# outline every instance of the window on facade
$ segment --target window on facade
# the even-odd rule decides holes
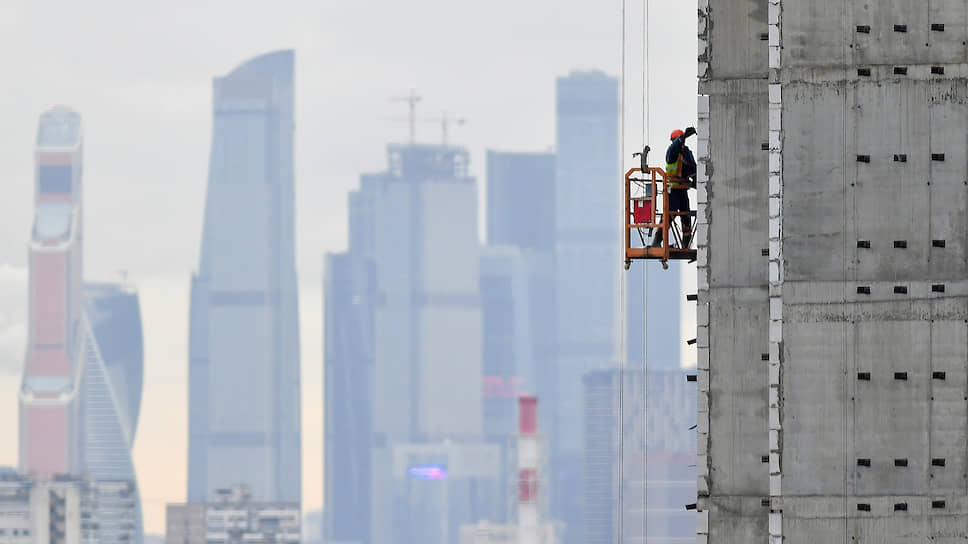
[[[38,185],[40,194],[71,193],[72,187],[72,168],[69,166],[40,166],[38,169]]]

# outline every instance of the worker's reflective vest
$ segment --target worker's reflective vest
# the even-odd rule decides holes
[[[668,184],[670,188],[678,188],[684,186],[688,186],[688,181],[682,177],[682,155],[681,152],[675,162],[666,164],[666,172],[668,180]]]

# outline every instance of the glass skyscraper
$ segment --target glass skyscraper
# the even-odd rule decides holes
[[[557,359],[556,398],[552,406],[556,417],[551,433],[552,512],[557,518],[566,521],[564,540],[566,544],[581,542],[582,509],[581,497],[583,433],[582,428],[582,376],[590,371],[616,365],[617,359],[617,312],[620,257],[619,139],[619,87],[617,79],[598,72],[574,72],[557,80],[557,141],[555,203],[555,260]]]
[[[440,544],[456,541],[460,525],[496,516],[499,495],[498,448],[483,439],[482,416],[481,307],[476,180],[468,175],[468,151],[455,146],[419,145],[389,145],[387,171],[362,176],[359,190],[350,194],[349,250],[346,254],[327,256],[326,299],[326,477],[327,540],[381,544]]]
[[[293,86],[294,52],[289,50],[270,53],[250,60],[214,82],[214,113],[209,176],[199,269],[192,279],[190,326],[189,457],[188,502],[204,502],[214,498],[217,489],[246,483],[256,501],[297,503],[301,500],[300,369],[296,272],[294,263]]]
[[[98,500],[88,513],[90,525],[97,527],[99,543],[141,542],[142,523],[137,481],[131,453],[140,409],[143,373],[142,330],[138,295],[125,287],[106,284],[83,285],[82,127],[80,114],[64,106],[54,106],[40,117],[36,149],[35,216],[30,245],[30,337],[20,393],[20,470],[42,482],[85,475],[97,490]]]
[[[324,399],[324,465],[325,541],[369,543],[370,513],[372,402],[370,390],[373,368],[373,313],[377,295],[374,264],[354,251],[327,255],[325,260],[324,331],[325,358]]]

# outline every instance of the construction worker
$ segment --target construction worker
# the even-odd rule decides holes
[[[696,134],[696,128],[689,127],[684,131],[677,129],[670,134],[671,143],[666,154],[666,172],[668,179],[667,183],[669,187],[669,212],[683,212],[687,214],[679,216],[682,227],[682,248],[688,248],[691,242],[692,228],[688,190],[694,183],[697,170],[695,159],[692,152],[685,144],[687,138]],[[655,234],[651,247],[661,247],[663,240],[663,234],[660,228]],[[670,227],[675,216],[670,215]]]

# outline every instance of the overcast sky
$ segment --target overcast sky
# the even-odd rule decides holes
[[[321,507],[322,254],[346,247],[346,193],[356,187],[359,173],[383,169],[385,143],[406,138],[406,106],[387,100],[415,88],[424,98],[418,115],[429,120],[445,110],[469,122],[451,130],[451,142],[467,145],[473,154],[472,172],[484,183],[484,149],[547,150],[554,146],[554,79],[574,69],[598,69],[621,75],[621,0],[347,0],[165,0],[1,0],[0,5],[0,184],[0,437],[0,464],[16,465],[16,390],[25,344],[26,245],[32,214],[32,151],[38,115],[53,102],[71,105],[83,115],[85,135],[85,275],[87,280],[117,280],[122,269],[141,294],[146,346],[145,390],[135,452],[148,532],[164,532],[164,503],[184,500],[186,472],[188,280],[197,263],[211,132],[211,80],[255,55],[282,48],[296,49],[296,116],[297,254],[301,296],[304,450],[304,509]],[[669,130],[695,123],[696,2],[651,1],[651,142],[665,141]],[[627,156],[642,144],[641,0],[627,4]],[[440,126],[430,121],[418,124],[418,140],[438,143]]]

